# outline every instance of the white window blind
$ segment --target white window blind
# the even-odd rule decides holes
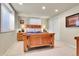
[[[1,32],[6,32],[14,30],[14,14],[5,4],[1,4]]]

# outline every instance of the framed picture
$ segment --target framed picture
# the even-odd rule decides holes
[[[79,27],[79,13],[72,15],[66,17],[66,27]]]
[[[24,20],[20,20],[20,24],[24,24]]]

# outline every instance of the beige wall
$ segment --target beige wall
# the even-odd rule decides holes
[[[58,15],[53,18],[53,17],[50,19],[49,23],[52,23],[48,25],[51,26],[49,29],[53,32],[53,28],[55,31],[54,32],[56,33],[56,35],[58,35],[58,36],[56,36],[58,38],[58,40],[62,40],[64,42],[73,47],[75,46],[75,40],[74,37],[78,35],[79,36],[79,27],[71,27],[71,28],[67,28],[65,27],[65,17],[76,13],[79,13],[79,6],[77,6],[69,10],[68,10],[59,15]],[[55,23],[53,21],[56,20],[57,23]],[[52,24],[53,26],[51,26]],[[54,27],[53,27],[54,26]],[[52,28],[51,28],[52,27]]]
[[[31,18],[30,16],[28,17],[27,16],[23,16],[21,15],[21,16],[19,16],[18,20],[24,20],[24,23],[28,24],[29,23],[29,18]],[[36,17],[36,18],[40,18],[42,20],[42,25],[45,25],[47,29],[48,28],[48,18],[41,18],[41,17]],[[35,18],[35,17],[34,17]]]
[[[47,19],[42,18],[42,25],[45,25],[45,28],[48,29],[48,19],[49,21],[48,17]]]
[[[58,16],[52,18],[50,18],[49,22],[48,31],[50,32],[54,32],[55,34],[55,40],[60,40],[60,19],[59,21]]]

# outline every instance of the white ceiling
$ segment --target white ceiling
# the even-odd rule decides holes
[[[54,16],[63,12],[77,5],[79,5],[78,3],[23,3],[23,5],[19,5],[18,3],[12,3],[13,6],[16,11],[20,14],[30,15],[39,16]],[[46,10],[42,10],[42,6],[46,6]],[[60,10],[57,12],[53,11],[56,9]]]

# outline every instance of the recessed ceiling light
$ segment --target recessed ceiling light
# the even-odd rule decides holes
[[[56,9],[55,8],[55,12],[58,12],[60,10]]]
[[[23,3],[19,3],[19,5],[23,5]]]
[[[44,6],[42,6],[42,9],[45,10],[47,8]]]

